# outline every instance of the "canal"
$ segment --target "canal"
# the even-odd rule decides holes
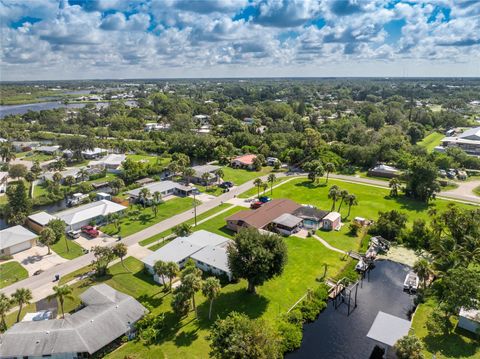
[[[285,356],[289,359],[310,359],[314,358],[323,359],[365,359],[369,357],[375,345],[373,341],[366,336],[375,318],[380,311],[405,319],[409,319],[409,315],[414,307],[413,301],[414,297],[403,291],[403,283],[406,275],[409,271],[410,267],[394,262],[385,260],[376,262],[375,268],[370,272],[369,279],[364,279],[362,285],[358,287],[357,307],[348,317],[347,313],[348,307],[343,303],[335,310],[331,302],[314,323],[305,324],[302,344],[300,349]]]

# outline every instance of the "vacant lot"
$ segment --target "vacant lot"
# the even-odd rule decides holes
[[[272,167],[264,167],[259,171],[253,171],[242,169],[236,169],[229,167],[223,167],[222,169],[224,173],[223,181],[232,181],[235,185],[239,185],[256,178],[268,174],[272,171]]]
[[[441,133],[437,132],[433,132],[425,137],[423,140],[418,143],[418,145],[419,145],[426,148],[428,152],[432,152],[436,146],[440,145],[441,141],[441,139],[445,137],[445,135]]]

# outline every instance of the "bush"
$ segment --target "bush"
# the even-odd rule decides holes
[[[283,320],[279,322],[278,330],[282,338],[282,344],[281,342],[283,352],[290,352],[299,348],[301,345],[303,335],[302,330],[302,324],[295,324],[288,321]]]
[[[106,171],[106,170],[101,171],[103,172],[93,174],[89,176],[89,180],[94,180],[106,177],[107,172]]]

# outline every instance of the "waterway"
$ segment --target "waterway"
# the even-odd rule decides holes
[[[26,113],[29,111],[34,111],[49,110],[59,108],[65,108],[74,109],[83,108],[87,103],[77,103],[65,104],[59,101],[53,101],[51,102],[43,102],[26,104],[16,105],[0,105],[0,118],[3,118],[8,115],[21,115]],[[107,102],[98,102],[94,104],[99,108],[108,106],[110,104]]]
[[[413,301],[414,297],[403,291],[403,282],[410,268],[404,265],[390,261],[377,261],[375,267],[370,273],[369,280],[364,279],[362,285],[358,287],[357,307],[347,316],[348,306],[342,303],[336,310],[331,302],[314,323],[304,325],[303,341],[300,349],[286,355],[287,359],[365,359],[369,357],[376,343],[366,336],[378,313],[380,311],[408,320],[411,312],[414,307]]]

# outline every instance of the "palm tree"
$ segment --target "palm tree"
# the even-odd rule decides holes
[[[349,194],[345,200],[348,206],[348,210],[347,219],[350,215],[351,207],[355,205],[358,205],[358,202],[356,196],[353,194]]]
[[[59,172],[55,172],[52,177],[53,181],[56,184],[54,185],[59,185],[62,179],[62,174]]]
[[[90,175],[87,169],[85,168],[81,168],[78,173],[79,178],[80,176],[81,181],[83,181],[88,180],[88,179]]]
[[[29,184],[29,195],[31,199],[33,197],[33,193],[32,186],[33,182],[36,180],[36,176],[32,171],[28,171],[30,172],[27,172],[24,178]]]
[[[169,278],[169,289],[171,292],[172,286],[172,282],[175,277],[179,274],[179,267],[177,263],[173,262],[167,262],[166,264],[165,273],[166,271],[165,275]]]
[[[412,333],[411,335],[407,335],[403,337],[396,342],[394,346],[395,352],[399,359],[424,359],[424,355],[422,354],[423,346],[422,342],[414,335]]]
[[[206,172],[202,174],[201,178],[205,184],[206,189],[208,189],[209,185],[209,182],[211,175],[209,172]]]
[[[204,296],[208,299],[210,303],[209,306],[209,312],[208,317],[209,321],[211,319],[211,315],[213,303],[214,299],[217,298],[220,292],[221,288],[220,282],[217,278],[213,277],[208,277],[203,283],[202,288],[202,292]]]
[[[328,197],[330,199],[332,199],[332,206],[331,211],[333,211],[335,210],[336,202],[337,201],[340,194],[340,191],[338,186],[337,185],[333,185],[329,190]]]
[[[10,310],[12,306],[12,302],[4,293],[0,293],[0,332],[4,332],[7,328],[6,320],[6,316]]]
[[[159,191],[155,191],[153,194],[153,198],[156,204],[159,204],[162,199],[162,195]]]
[[[6,142],[0,146],[0,157],[4,163],[5,162],[8,163],[16,158],[13,147],[12,145]]]
[[[339,213],[340,211],[342,206],[344,202],[344,200],[345,202],[348,196],[349,196],[349,192],[346,190],[341,190],[340,192],[340,196],[341,200],[338,210]]]
[[[147,188],[142,188],[139,192],[139,196],[142,201],[143,207],[145,208],[149,197],[151,196],[151,193],[149,189]]]
[[[114,255],[120,259],[122,267],[126,270],[129,271],[125,266],[123,259],[127,254],[128,250],[126,245],[123,243],[117,243],[112,249]]]
[[[275,174],[271,173],[271,175],[270,173],[267,179],[268,183],[270,183],[271,195],[273,194],[273,185],[276,180],[276,178]]]
[[[215,171],[215,175],[216,175],[218,179],[218,183],[220,183],[220,180],[224,178],[224,172],[222,168],[219,169]]]
[[[185,167],[182,173],[183,178],[186,183],[188,183],[190,182],[190,178],[194,176],[195,174],[195,170],[190,167]]]
[[[188,271],[186,275],[182,276],[182,284],[185,289],[187,294],[191,297],[192,301],[192,305],[196,315],[198,318],[198,314],[196,308],[195,293],[202,288],[201,271],[195,267],[191,267]]]
[[[165,289],[166,289],[166,284],[165,277],[167,274],[167,267],[165,262],[160,260],[154,263],[154,267],[153,267],[155,274],[161,278]]]
[[[394,176],[389,182],[390,192],[390,196],[393,197],[397,197],[400,187],[400,182],[397,177],[396,179]]]
[[[51,254],[51,250],[50,246],[54,244],[56,240],[56,236],[54,230],[48,227],[46,227],[40,232],[40,236],[39,241],[43,244],[47,246],[48,250],[48,254]]]
[[[62,319],[64,319],[65,318],[64,313],[64,303],[65,299],[73,300],[72,291],[73,291],[71,287],[67,285],[63,285],[65,286],[54,286],[53,289],[54,293],[48,296],[46,300],[50,301],[54,299],[58,300],[62,313]]]
[[[268,183],[264,183],[266,182],[262,183],[263,195],[265,195],[265,192],[268,188]]]
[[[430,277],[432,273],[432,269],[430,264],[426,259],[422,258],[423,259],[419,259],[414,265],[413,268],[414,272],[418,275],[419,279],[422,280],[424,290],[426,288],[427,282]]]
[[[69,190],[71,190],[71,188],[75,183],[76,182],[75,177],[74,177],[70,175],[68,176],[66,176],[64,180],[65,185],[68,186]]]
[[[260,178],[256,178],[254,181],[254,184],[257,188],[257,195],[258,199],[260,197],[259,192],[260,194],[260,187],[261,187],[263,183],[261,179]]]
[[[332,172],[336,171],[334,170],[336,169],[334,164],[330,162],[329,162],[325,164],[326,178],[326,184],[328,184],[329,177],[329,173]]]
[[[28,305],[32,299],[32,293],[30,289],[22,288],[18,288],[11,296],[12,300],[12,304],[13,303],[19,306],[19,309],[16,320],[17,324],[20,320],[20,317],[23,306],[24,305]]]

